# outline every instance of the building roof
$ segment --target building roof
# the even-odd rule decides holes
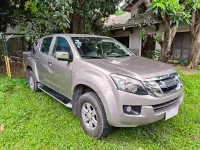
[[[143,6],[146,10],[146,6],[141,5],[143,4],[143,0],[128,0],[130,1],[126,1],[122,7],[121,6],[122,10],[129,11],[123,14],[118,16],[114,15],[111,15],[108,19],[108,20],[105,24],[105,26],[110,27],[111,27],[111,30],[121,29],[128,28],[132,28],[146,26],[151,26],[157,22],[150,17],[147,13],[143,13],[147,11],[143,10]],[[132,11],[132,15],[130,12],[133,10],[131,9],[135,9],[135,7],[142,9],[140,10],[142,11],[137,10],[137,13],[134,14]]]
[[[126,26],[137,27],[146,26],[150,26],[156,23],[156,21],[151,18],[152,17],[145,13],[141,14],[139,14],[135,16],[132,17],[127,21]]]
[[[108,19],[108,20],[105,24],[106,27],[111,27],[111,30],[115,30],[118,29],[134,27],[134,28],[136,27],[147,26],[151,26],[151,25],[156,23],[149,15],[145,13],[136,15],[131,17],[131,13],[126,12],[126,13],[123,14],[118,16],[114,15],[111,15]]]
[[[122,26],[127,23],[127,22],[131,17],[131,13],[127,12],[123,13],[125,14],[117,15],[110,15],[108,19],[105,23],[104,25],[107,27],[111,27],[111,28],[119,26]]]

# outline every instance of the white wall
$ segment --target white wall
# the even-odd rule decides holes
[[[138,29],[134,29],[132,32],[134,33],[131,33],[131,30],[127,29],[123,29],[125,30],[119,30],[115,31],[114,35],[111,36],[114,37],[118,37],[129,36],[129,49],[133,51],[135,54],[140,55],[141,55],[141,43],[140,34]]]
[[[132,50],[132,51],[140,56],[141,56],[141,48],[142,40],[140,38],[140,33],[138,28],[134,28],[133,31],[133,33],[131,33],[131,30],[127,29],[123,30],[119,30],[115,31],[115,34],[111,37],[118,37],[129,36],[129,49]],[[160,27],[158,31],[155,32],[152,28],[145,28],[146,33],[149,34],[156,34],[157,36],[161,36],[163,40],[164,36],[164,31],[163,27]],[[189,31],[189,26],[187,25],[179,25],[177,33],[178,32],[185,32]],[[155,50],[161,50],[161,48],[160,44],[156,42]]]
[[[129,49],[130,49],[138,55],[141,56],[141,42],[142,42],[140,38],[140,33],[138,29],[135,29],[133,33],[130,34],[129,41]]]
[[[156,33],[157,36],[161,36],[162,40],[164,39],[164,33],[163,28],[160,27],[158,31]],[[161,50],[161,46],[157,41],[156,44],[155,50]]]
[[[14,28],[9,27],[7,28],[6,33],[25,33],[25,32],[19,32],[19,29],[20,27],[18,26]],[[14,35],[10,38],[21,37],[21,35]],[[1,39],[1,35],[0,35],[0,39]],[[9,35],[6,36],[7,38]],[[1,34],[1,33],[0,33]]]
[[[186,32],[190,31],[189,25],[179,25],[177,32]]]

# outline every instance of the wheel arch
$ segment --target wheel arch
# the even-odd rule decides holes
[[[28,74],[26,72],[29,70],[31,70],[33,73],[35,77],[37,82],[39,82],[38,73],[36,66],[36,64],[31,61],[31,62],[26,65],[25,68],[25,74]]]
[[[91,87],[86,84],[78,84],[73,88],[72,101],[72,107],[73,105],[72,110],[74,115],[77,115],[77,104],[80,97],[84,94],[88,92],[92,92],[96,93],[99,98],[100,99],[102,104],[103,104],[103,108],[104,107],[104,103],[101,99],[98,93],[98,91],[97,91],[92,87]]]
[[[96,91],[92,88],[89,86],[85,84],[78,84],[73,88],[72,101],[72,106],[73,106],[72,110],[74,115],[77,115],[77,104],[80,97],[84,94],[88,92],[94,92],[98,95]]]
[[[32,70],[32,67],[28,65],[27,64],[26,70]]]

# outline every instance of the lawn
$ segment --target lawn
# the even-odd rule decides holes
[[[28,149],[54,150],[67,149],[101,149],[99,150],[108,149],[148,149],[152,150],[161,149],[187,149],[200,149],[200,75],[184,73],[182,71],[181,77],[184,82],[184,87],[185,95],[184,102],[179,113],[179,115],[167,121],[162,121],[145,126],[134,128],[118,128],[108,137],[98,140],[92,138],[85,134],[81,128],[77,117],[73,116],[71,110],[66,108],[55,100],[44,93],[31,93],[26,83],[24,78],[17,78],[10,80],[6,77],[0,75],[0,127],[3,123],[5,128],[0,128],[0,149],[4,150],[21,149],[19,150]]]

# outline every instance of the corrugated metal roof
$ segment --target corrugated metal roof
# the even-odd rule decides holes
[[[141,14],[134,16],[131,17],[131,13],[125,12],[127,13],[118,16],[112,15],[108,18],[108,20],[105,24],[106,27],[111,27],[112,30],[121,29],[125,27],[126,28],[131,27],[135,27],[150,26],[156,23],[156,21],[152,19],[149,15],[145,13],[143,14]]]
[[[106,28],[107,27],[111,27],[120,26],[126,24],[127,22],[131,17],[131,13],[125,12],[124,14],[120,15],[110,15],[110,16],[106,22],[105,23]]]

